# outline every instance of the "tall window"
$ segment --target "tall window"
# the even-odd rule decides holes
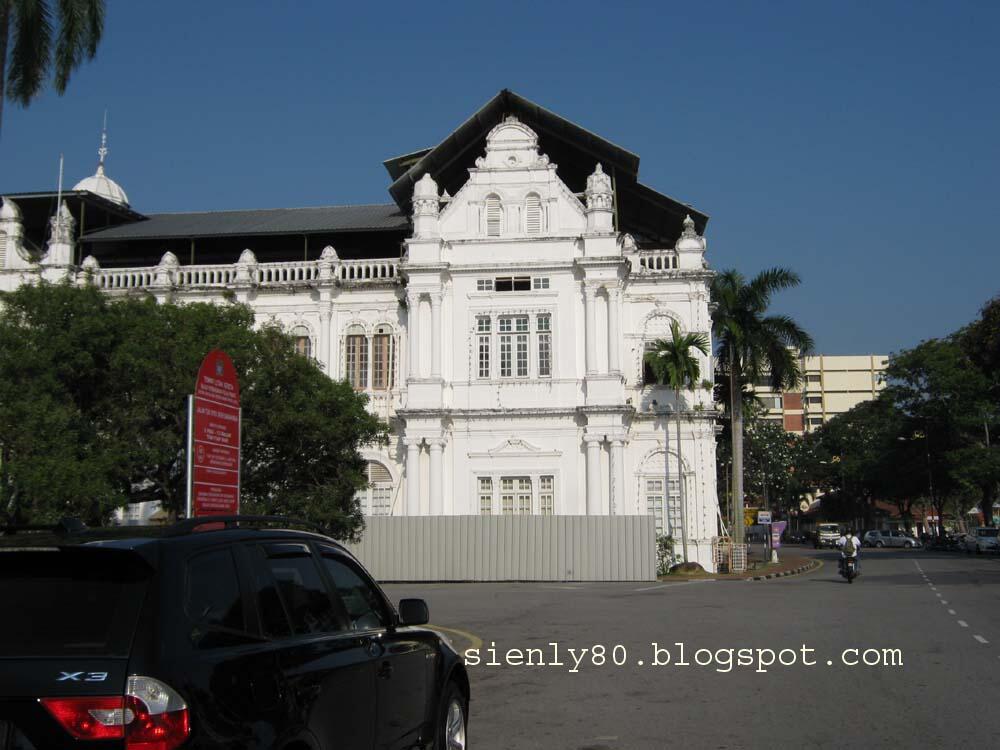
[[[538,234],[542,232],[542,210],[540,198],[537,194],[532,193],[527,196],[525,203],[525,230],[527,234]]]
[[[368,483],[366,487],[358,491],[356,497],[364,515],[390,515],[393,490],[393,484],[391,474],[385,466],[379,462],[369,461],[366,467],[366,476]]]
[[[308,358],[312,356],[312,344],[308,329],[304,326],[297,326],[290,331],[293,338],[296,353]]]
[[[647,513],[655,518],[656,535],[660,535],[664,533],[664,506],[663,485],[664,483],[662,479],[647,479],[645,483],[645,490],[647,509]]]
[[[478,481],[478,492],[480,512],[481,515],[488,515],[492,514],[493,495],[493,485],[491,477],[480,477]]]
[[[391,334],[391,329],[387,326],[380,326],[372,340],[372,389],[377,390],[389,390],[392,386],[393,354],[393,342]]]
[[[538,345],[538,373],[539,377],[547,377],[551,376],[551,316],[547,314],[538,316],[536,321]]]
[[[489,379],[491,374],[490,365],[491,341],[491,319],[488,317],[478,317],[477,322],[478,375],[478,379]]]
[[[514,322],[516,353],[516,377],[528,377],[528,355],[529,341],[528,326],[529,322],[527,316],[519,316],[514,318]]]
[[[645,355],[646,354],[654,350],[654,342],[650,341],[644,342],[643,354],[644,354],[641,366],[642,372],[642,383],[645,385],[652,385],[656,383],[656,379],[652,369],[646,360]]]
[[[361,326],[352,326],[348,331],[345,341],[345,364],[346,378],[355,390],[363,390],[367,388],[368,378],[368,340]]]
[[[485,203],[486,221],[486,236],[497,237],[501,235],[502,225],[502,212],[501,203],[499,197],[495,195],[488,196]]]
[[[500,377],[511,377],[512,373],[512,355],[513,339],[511,334],[513,329],[513,319],[509,317],[504,317],[499,319],[499,330],[500,334],[499,339],[500,361]]]
[[[554,512],[554,477],[549,475],[539,477],[539,509],[541,515],[552,515]]]

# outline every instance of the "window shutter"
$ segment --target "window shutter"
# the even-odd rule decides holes
[[[499,198],[493,196],[486,199],[486,216],[487,236],[500,236],[501,232],[502,212]]]
[[[542,230],[541,208],[540,198],[536,195],[532,194],[527,197],[526,201],[525,212],[526,234],[540,234]]]
[[[385,466],[377,462],[368,462],[369,480],[372,483],[392,483],[391,474]]]

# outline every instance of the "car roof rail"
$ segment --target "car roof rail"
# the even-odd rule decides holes
[[[0,534],[8,535],[12,535],[24,532],[47,532],[56,534],[62,536],[80,533],[87,531],[89,527],[81,519],[74,517],[63,517],[55,524],[33,524],[11,525],[0,527]]]
[[[319,524],[305,520],[276,515],[219,515],[190,518],[178,521],[169,527],[165,536],[170,537],[187,535],[195,532],[199,527],[209,525],[221,525],[222,529],[247,528],[279,524],[285,527],[295,526],[302,527],[320,534],[328,535],[328,531]]]

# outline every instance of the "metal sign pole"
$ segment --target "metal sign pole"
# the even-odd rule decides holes
[[[192,491],[193,469],[193,405],[194,399],[193,395],[188,395],[187,423],[186,464],[186,518],[192,518]]]

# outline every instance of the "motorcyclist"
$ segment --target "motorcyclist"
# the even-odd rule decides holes
[[[844,562],[847,557],[853,557],[855,561],[855,571],[860,575],[860,553],[861,545],[860,541],[852,529],[846,529],[836,543],[841,552],[840,559],[840,570],[843,574],[844,566]]]

